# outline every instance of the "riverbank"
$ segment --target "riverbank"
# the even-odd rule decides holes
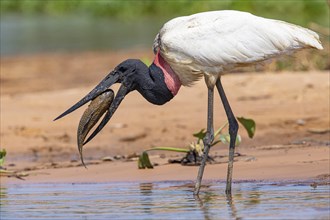
[[[180,158],[185,155],[173,153],[154,152],[151,157],[152,162],[159,164],[152,170],[138,170],[135,155],[152,146],[184,147],[196,139],[191,135],[206,126],[206,108],[207,92],[203,79],[191,88],[181,88],[177,96],[170,102],[163,106],[154,106],[148,103],[136,92],[129,94],[104,130],[90,143],[84,147],[85,162],[89,163],[87,170],[80,164],[76,142],[76,131],[79,120],[85,107],[58,121],[52,120],[90,91],[112,68],[125,59],[143,57],[152,60],[152,52],[140,51],[113,52],[70,54],[55,54],[1,58],[1,148],[8,150],[4,166],[9,170],[24,173],[23,180],[13,177],[1,176],[1,184],[49,182],[67,182],[151,181],[174,180],[194,180],[197,174],[197,167],[168,164],[168,159]],[[233,109],[237,116],[252,118],[257,122],[256,138],[249,140],[243,129],[239,130],[243,140],[237,151],[241,154],[235,159],[234,180],[284,180],[313,179],[324,176],[329,180],[329,93],[330,89],[329,72],[311,71],[310,72],[250,73],[228,74],[223,77],[223,84]],[[226,162],[227,146],[219,143],[211,151],[212,155],[223,156],[221,163],[207,165],[204,179],[216,179],[225,180],[227,166]],[[219,99],[215,95],[215,128],[219,127],[227,120]],[[113,161],[102,161],[106,156],[111,157]]]

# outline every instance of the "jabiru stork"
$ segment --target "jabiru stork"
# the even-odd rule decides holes
[[[207,133],[204,139],[204,152],[202,162],[199,169],[195,186],[194,194],[199,195],[203,173],[210,147],[214,137],[213,128],[213,105],[214,87],[216,87],[221,99],[228,119],[230,139],[228,168],[226,186],[226,195],[231,194],[231,190],[235,144],[238,128],[238,124],[227,99],[221,81],[221,75],[237,67],[253,65],[284,54],[307,48],[323,49],[318,35],[309,29],[282,21],[259,17],[246,12],[226,10],[206,12],[175,18],[165,23],[156,36],[153,45],[155,58],[152,64],[148,66],[138,59],[129,59],[116,66],[90,93],[54,120],[59,119],[99,96],[115,83],[122,83],[119,88],[103,119],[85,143],[89,142],[92,138],[96,136],[107,123],[115,112],[126,95],[136,89],[148,102],[157,105],[163,105],[172,99],[178,92],[181,86],[192,86],[198,80],[204,76],[208,91],[207,114]]]

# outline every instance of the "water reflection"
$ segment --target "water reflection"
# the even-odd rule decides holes
[[[215,195],[209,192],[206,192],[204,197],[202,200],[199,195],[194,195],[194,197],[196,201],[197,202],[199,207],[203,214],[205,220],[210,220],[209,207],[208,205],[204,205],[207,203],[211,201],[212,201],[212,196],[214,196]]]
[[[227,203],[229,208],[229,212],[232,218],[238,220],[242,219],[242,218],[238,216],[238,213],[233,199],[231,193],[230,195],[226,195]]]
[[[143,211],[147,214],[151,214],[152,212],[153,202],[152,191],[153,187],[153,183],[140,183],[139,186],[141,195],[140,200],[140,202],[142,206]]]
[[[7,188],[5,187],[0,187],[0,210],[1,208],[1,207],[5,206],[7,203],[8,196],[7,195]]]
[[[238,217],[237,211],[232,193],[227,195],[225,194],[217,194],[212,188],[207,191],[203,192],[201,196],[197,195],[194,196],[195,199],[200,209],[203,213],[205,219],[207,220],[212,219],[212,215],[210,210],[213,210],[213,206],[221,201],[222,201],[226,202],[228,209],[228,216],[223,215],[222,213],[222,217],[227,219],[228,218],[238,220],[243,219],[240,217]],[[241,197],[241,193],[239,193],[235,194],[239,197]]]
[[[259,183],[235,183],[232,196],[226,196],[224,192],[225,183],[213,182],[204,187],[199,197],[193,197],[193,182],[147,182],[145,183],[117,183],[95,184],[36,184],[12,185],[0,188],[0,213],[1,219],[43,219],[48,218],[55,219],[207,219],[263,219],[267,218],[280,219],[326,219],[329,214],[328,210],[329,200],[329,186],[320,186],[316,189],[311,189],[309,185],[296,185],[292,184],[282,185],[274,185]]]
[[[6,198],[7,196],[7,188],[5,187],[0,187],[0,198]]]

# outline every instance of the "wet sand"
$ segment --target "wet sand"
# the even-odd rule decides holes
[[[195,140],[192,134],[206,127],[206,110],[207,92],[203,79],[191,88],[181,88],[177,96],[170,102],[163,106],[154,106],[145,101],[137,92],[129,93],[109,123],[95,139],[84,147],[84,154],[88,169],[81,166],[76,142],[76,132],[79,120],[86,106],[58,121],[53,122],[53,119],[77,101],[94,87],[108,72],[124,59],[131,58],[147,58],[152,61],[152,54],[148,51],[122,51],[114,52],[67,54],[50,54],[1,58],[1,148],[8,150],[4,166],[9,170],[25,173],[24,180],[13,177],[1,176],[1,184],[18,183],[57,182],[99,182],[124,181],[194,180],[197,174],[198,167],[175,164],[168,164],[168,159],[181,158],[183,154],[176,153],[152,152],[151,161],[158,164],[153,170],[138,170],[136,158],[120,159],[105,163],[100,159],[106,156],[129,156],[154,146],[184,147]],[[330,83],[329,72],[311,71],[307,72],[256,73],[252,72],[225,75],[222,80],[229,100],[236,115],[254,119],[258,125],[255,139],[249,139],[242,128],[239,132],[243,139],[242,143],[237,149],[241,156],[237,157],[234,166],[234,180],[310,180],[324,178],[329,182],[330,118]],[[228,146],[219,144],[211,149],[211,155],[223,156],[220,163],[207,165],[204,179],[225,180],[226,177]],[[215,94],[215,128],[219,127],[227,120],[219,98]]]

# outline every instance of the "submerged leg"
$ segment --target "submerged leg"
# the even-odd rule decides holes
[[[214,138],[213,119],[213,104],[214,88],[212,87],[213,88],[208,88],[208,107],[207,126],[207,132],[205,137],[203,140],[204,146],[204,150],[201,164],[199,168],[198,174],[195,186],[194,195],[198,195],[200,190],[201,184],[202,179],[204,170],[208,156],[209,150],[210,150],[210,146]]]
[[[231,194],[232,175],[233,171],[233,166],[235,149],[235,145],[238,129],[238,124],[236,119],[232,111],[224,91],[221,83],[220,78],[216,81],[216,86],[222,101],[228,120],[229,124],[230,145],[229,146],[229,154],[228,169],[227,174],[226,191],[226,195]]]

